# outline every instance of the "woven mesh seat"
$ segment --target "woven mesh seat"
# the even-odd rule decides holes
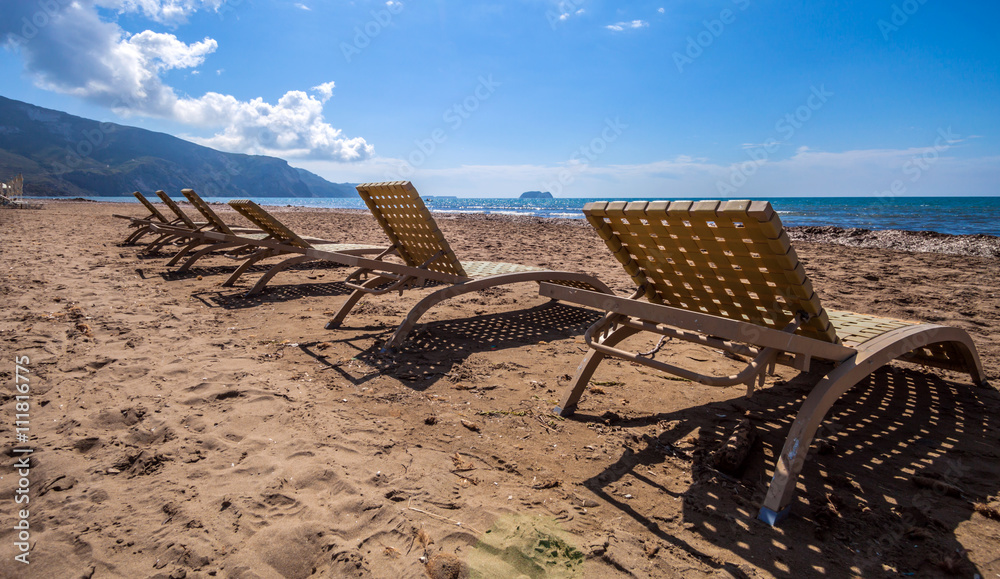
[[[401,258],[411,267],[420,267],[423,263],[427,269],[460,277],[469,277],[463,266],[438,227],[431,214],[410,182],[393,182],[389,183],[371,183],[359,185],[357,189],[374,217],[383,228],[393,244],[397,246]]]
[[[798,334],[836,343],[836,335],[781,226],[778,216],[767,203],[701,201],[697,202],[620,202],[587,204],[583,212],[638,286],[645,287],[649,301],[779,329],[788,324],[798,311],[810,314],[809,320],[798,330]]]

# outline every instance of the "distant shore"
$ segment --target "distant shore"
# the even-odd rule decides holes
[[[768,199],[786,227],[819,227],[832,226],[847,229],[927,231],[957,235],[983,234],[1000,237],[1000,197],[889,197],[885,198],[857,197],[777,197]],[[610,200],[607,198],[560,197],[551,199],[473,198],[434,196],[433,186],[420,191],[428,198],[431,211],[436,215],[506,215],[583,220],[581,210],[587,202]],[[264,197],[250,198],[262,205],[274,207],[307,207],[329,209],[367,209],[359,196],[334,198],[298,198]],[[113,202],[120,205],[136,202],[130,197],[102,197],[90,196],[88,200]],[[230,198],[203,196],[207,201],[225,203]],[[652,201],[656,198],[633,198],[639,201]],[[629,198],[616,198],[615,201],[629,201]],[[171,194],[181,202],[176,191]]]
[[[851,247],[963,256],[1000,257],[1000,237],[984,234],[957,235],[930,231],[911,231],[895,229],[877,230],[831,226],[786,226],[785,230],[793,241],[836,244]],[[452,219],[459,218],[470,221],[526,224],[547,222],[588,227],[584,220],[561,217],[547,217],[490,213],[435,213],[436,219]],[[281,213],[285,212],[367,214],[367,210],[359,209],[293,206],[285,205],[270,206],[272,212]],[[44,202],[61,204],[76,203],[101,203],[117,205],[116,202],[75,199],[51,199]],[[232,210],[224,203],[210,203],[224,212]]]

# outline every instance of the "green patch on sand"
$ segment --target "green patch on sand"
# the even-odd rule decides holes
[[[498,519],[469,554],[467,561],[470,568],[470,577],[477,579],[540,578],[551,578],[568,579],[582,576],[584,554],[572,544],[570,535],[561,529],[558,524],[550,518],[525,515],[508,515]]]

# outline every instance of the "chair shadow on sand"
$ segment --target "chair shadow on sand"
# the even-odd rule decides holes
[[[608,423],[625,428],[640,428],[666,421],[669,426],[655,438],[647,436],[584,485],[610,505],[646,527],[663,540],[699,555],[675,536],[679,527],[699,536],[715,549],[723,549],[778,577],[878,576],[889,574],[992,576],[1000,571],[1000,559],[977,569],[955,533],[960,525],[974,516],[973,502],[985,502],[1000,490],[1000,464],[996,450],[1000,419],[987,411],[1000,405],[999,393],[908,368],[884,367],[857,385],[836,403],[820,433],[828,451],[819,453],[814,445],[799,482],[798,501],[785,525],[775,529],[755,519],[766,490],[774,459],[811,384],[808,374],[759,392],[751,399],[737,399],[625,420],[578,413],[568,420]],[[712,469],[703,456],[723,442],[745,411],[759,434],[741,471],[733,477]],[[631,506],[615,488],[627,477],[629,494],[662,495],[664,506],[643,512]],[[653,468],[668,462],[672,469],[688,467],[692,481],[688,488],[668,488]],[[685,453],[683,440],[700,427],[696,449]],[[675,512],[678,498],[683,502],[681,520],[664,514]]]
[[[174,270],[165,270],[159,273],[163,280],[167,281],[196,278],[200,276],[218,276],[232,274],[239,266],[240,262],[227,262],[221,265],[205,265],[193,267],[181,272]],[[328,271],[336,270],[336,276],[340,276],[341,272],[345,270],[344,266],[335,263],[316,261],[289,266],[286,271],[316,272],[323,275]],[[265,273],[275,264],[271,263],[259,263],[246,268],[245,274]]]
[[[266,303],[287,302],[309,297],[342,297],[350,294],[352,290],[340,282],[321,282],[319,283],[298,283],[294,284],[269,286],[263,292],[249,297],[244,295],[245,290],[238,288],[219,288],[209,290],[193,292],[192,297],[199,300],[207,306],[212,307],[220,307],[227,310],[238,310],[256,307]]]
[[[340,373],[355,385],[380,374],[395,377],[414,390],[424,391],[440,377],[476,353],[516,348],[564,338],[568,335],[578,335],[600,318],[597,312],[550,301],[533,307],[506,312],[429,322],[414,331],[400,350],[390,354],[381,353],[381,347],[395,329],[395,322],[361,328],[347,328],[331,333],[329,342],[368,343],[367,348],[358,348],[356,358],[372,368],[371,374],[360,377]],[[313,344],[299,344],[304,352],[330,367],[339,370]]]
[[[311,283],[296,281],[281,285],[273,284],[267,286],[257,294],[246,296],[247,286],[220,287],[216,289],[195,292],[191,295],[208,306],[234,310],[254,307],[267,303],[292,301],[307,297],[342,297],[351,295],[354,290],[341,281],[347,269],[339,264],[328,262],[313,261],[288,267],[286,271],[299,271],[307,275],[307,279],[318,279],[329,274],[334,281],[319,281]],[[193,268],[184,272],[161,272],[162,277],[166,280],[173,280],[195,278],[199,276],[217,275],[231,273],[236,267],[222,266]],[[246,272],[266,272],[272,265],[252,265]],[[423,285],[429,289],[441,285],[434,282],[429,282]],[[355,308],[357,313],[367,312],[366,307]],[[377,304],[369,308],[378,309],[385,307]],[[396,317],[402,317],[402,312],[397,312]]]

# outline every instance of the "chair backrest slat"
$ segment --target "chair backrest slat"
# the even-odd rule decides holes
[[[586,204],[583,213],[638,286],[645,287],[648,301],[778,329],[784,328],[799,311],[809,314],[811,318],[798,329],[797,334],[833,343],[840,342],[783,229],[779,216],[767,202],[736,201],[658,202],[599,202]]]
[[[233,235],[234,233],[229,227],[195,191],[191,189],[183,189],[182,193],[188,200],[206,219],[213,227],[218,232],[228,235]]]
[[[165,192],[159,189],[156,194],[171,211],[188,227],[192,229],[196,228],[197,226]]]
[[[164,223],[169,223],[170,221],[146,198],[139,192],[136,191],[132,194],[144,205],[146,209],[150,211],[151,215],[158,220]]]
[[[246,200],[231,200],[229,205],[268,234],[278,241],[299,247],[308,248],[312,246],[268,212],[252,201]]]
[[[468,278],[464,268],[440,230],[426,206],[409,180],[397,182],[368,183],[357,185],[357,190],[373,215],[397,249],[399,255],[408,266],[415,267],[420,266],[436,255],[440,254],[427,266],[429,270]]]

